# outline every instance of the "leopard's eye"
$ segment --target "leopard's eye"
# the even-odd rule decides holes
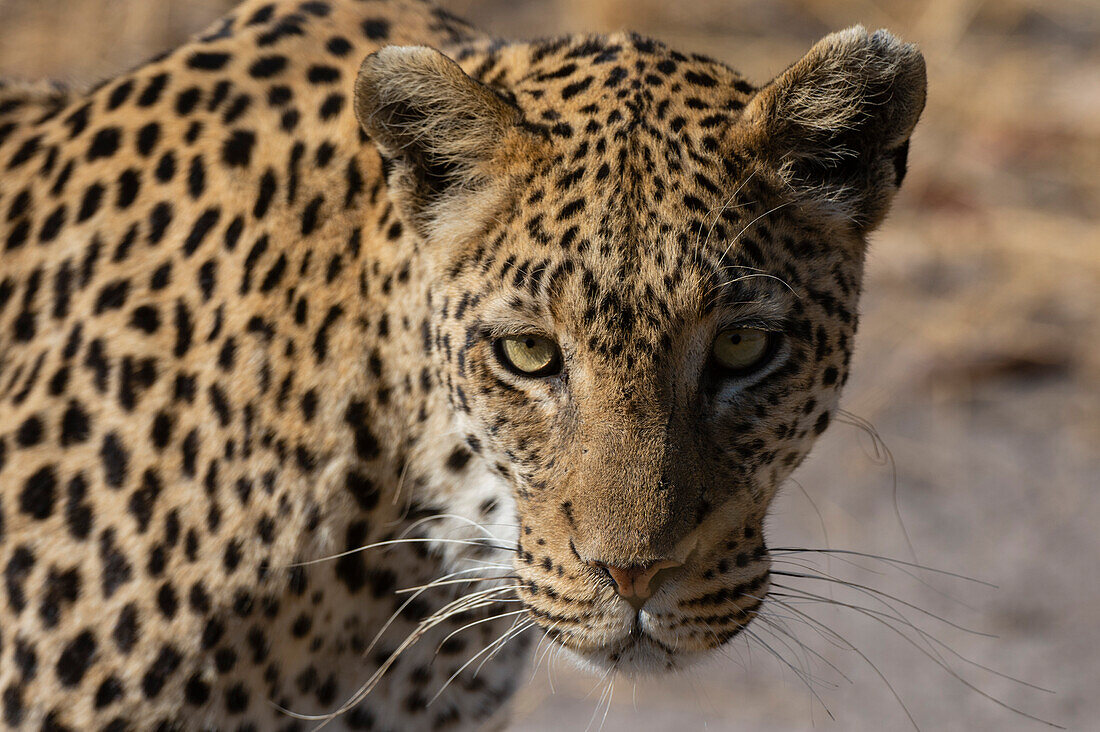
[[[763,364],[772,351],[773,334],[769,331],[753,328],[733,328],[721,332],[717,337],[712,348],[714,361],[723,368],[741,374],[749,373]]]
[[[541,377],[557,374],[561,369],[561,354],[556,342],[544,337],[535,335],[519,335],[499,338],[495,343],[497,357],[505,367],[522,376]]]

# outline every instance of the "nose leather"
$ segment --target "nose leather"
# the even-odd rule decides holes
[[[598,561],[591,562],[591,564],[605,570],[612,580],[619,595],[626,599],[635,598],[642,600],[648,599],[656,588],[651,586],[651,581],[661,570],[679,567],[681,563],[670,560],[662,560],[642,565],[618,566],[606,564]]]

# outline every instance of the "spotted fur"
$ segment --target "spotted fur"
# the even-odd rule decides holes
[[[866,236],[881,220],[904,173],[908,140],[924,102],[924,64],[915,48],[857,27],[828,37],[770,84],[758,88],[721,63],[627,33],[516,43],[494,40],[418,0],[248,1],[191,43],[83,94],[0,86],[0,720],[18,729],[307,729],[315,723],[292,716],[339,712],[332,725],[349,729],[448,729],[498,724],[524,658],[526,633],[497,649],[483,669],[466,661],[512,628],[536,627],[590,665],[638,674],[679,667],[727,641],[750,621],[769,584],[762,524],[771,498],[826,426],[849,370]],[[714,333],[735,323],[780,333],[769,366],[750,378],[726,379],[707,366]],[[564,370],[549,379],[525,379],[501,367],[491,344],[498,336],[533,331],[560,343]],[[604,567],[671,561],[678,564],[641,609],[619,597]],[[485,588],[485,601],[434,617],[447,603]],[[475,581],[398,594],[456,572]],[[435,617],[441,621],[407,650],[400,644]]]

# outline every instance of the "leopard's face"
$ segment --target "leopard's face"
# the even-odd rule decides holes
[[[720,159],[683,161],[692,183],[677,182],[658,202],[649,187],[654,171],[628,165],[614,176],[599,173],[618,151],[577,161],[571,154],[584,140],[570,140],[555,148],[571,164],[550,166],[521,192],[515,212],[441,259],[432,293],[434,355],[471,442],[504,479],[517,499],[519,532],[515,569],[522,581],[521,597],[533,618],[557,641],[597,665],[642,672],[674,667],[730,639],[749,621],[767,590],[768,560],[761,528],[770,500],[827,423],[848,364],[860,272],[859,250],[849,242],[824,241],[828,235],[790,210],[794,203],[764,182],[767,174],[750,164],[720,190],[709,191],[706,182],[728,175]],[[632,567],[656,574],[639,578],[633,595],[622,592],[611,569]],[[820,252],[810,261],[795,261],[790,247]],[[581,178],[566,188],[554,183],[578,169]]]
[[[583,51],[601,57],[613,46],[619,62],[595,67],[574,63],[578,49],[565,47],[506,88],[506,102],[427,49],[396,50],[367,60],[360,78],[360,120],[396,163],[390,186],[424,240],[423,250],[431,262],[431,316],[423,335],[468,445],[498,474],[517,505],[515,569],[526,613],[555,641],[595,667],[640,674],[681,667],[732,638],[750,622],[768,589],[769,561],[762,530],[769,502],[827,425],[848,372],[866,235],[901,178],[905,146],[915,115],[868,153],[869,170],[844,168],[815,184],[825,162],[775,150],[779,134],[768,127],[797,94],[757,91],[720,64],[681,56],[650,42],[619,37]],[[419,118],[465,80],[475,102],[456,104],[452,121]],[[856,188],[879,176],[873,191]]]

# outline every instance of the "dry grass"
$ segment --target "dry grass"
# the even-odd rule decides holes
[[[887,28],[921,45],[929,62],[930,98],[911,153],[911,172],[893,215],[873,242],[860,348],[844,406],[874,423],[897,459],[898,503],[920,560],[996,582],[999,592],[935,579],[934,584],[965,600],[966,608],[897,573],[877,577],[848,567],[847,575],[903,595],[929,609],[1001,636],[997,641],[943,632],[962,654],[1057,691],[1052,697],[982,673],[969,674],[1002,699],[1071,727],[1088,728],[1100,717],[1096,688],[1100,593],[1096,581],[1100,545],[1100,174],[1100,8],[1091,0],[677,0],[449,0],[443,4],[503,36],[630,28],[723,59],[762,81],[783,69],[820,35],[857,22]],[[121,70],[197,31],[229,4],[221,0],[0,0],[0,73],[84,82]],[[731,649],[732,660],[674,680],[616,688],[604,729],[804,729],[824,716],[794,676],[758,648],[748,653],[743,643]],[[842,424],[831,429],[811,460],[779,503],[769,534],[772,544],[811,544],[839,546],[906,558],[908,551],[896,516],[889,468],[865,456],[866,437]],[[866,618],[818,609],[815,615],[845,633],[881,668],[924,729],[1039,729],[968,691]],[[817,667],[840,688],[819,690],[838,721],[825,728],[881,730],[906,727],[905,716],[891,694],[856,655],[818,642],[817,649],[854,678],[851,686],[819,663]],[[584,729],[596,705],[591,679],[557,668],[557,695],[550,696],[545,669],[519,699],[516,729]]]

